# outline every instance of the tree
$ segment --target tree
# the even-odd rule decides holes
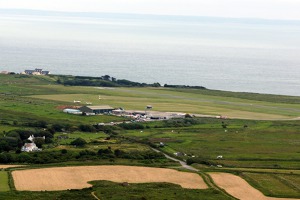
[[[42,145],[45,144],[45,140],[42,138],[35,138],[34,141],[36,145],[38,148],[42,148]]]
[[[7,141],[3,140],[0,140],[0,152],[5,151],[9,151],[10,149],[10,147]]]
[[[75,145],[81,147],[86,146],[84,145],[88,143],[83,139],[82,138],[78,138],[71,142],[71,145]]]
[[[103,78],[101,79],[109,81],[111,77],[109,75],[105,75],[101,77]]]
[[[68,152],[67,149],[62,149],[61,152],[62,154],[66,154]]]

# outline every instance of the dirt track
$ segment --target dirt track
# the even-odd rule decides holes
[[[16,189],[21,190],[37,191],[46,190],[50,191],[55,190],[80,189],[92,186],[86,182],[96,180],[106,180],[116,182],[142,183],[151,182],[167,182],[181,185],[183,188],[198,189],[206,189],[207,186],[200,175],[194,173],[180,172],[172,169],[158,168],[127,166],[81,166],[77,167],[62,167],[50,168],[34,169],[14,171],[12,173]]]
[[[282,198],[267,197],[262,194],[262,193],[251,186],[243,179],[240,177],[232,174],[226,173],[212,173],[208,174],[210,175],[215,183],[221,188],[225,190],[226,190],[226,192],[235,197],[242,200],[298,200],[300,199]]]
[[[0,165],[0,169],[5,169],[15,167],[21,167],[25,165]]]

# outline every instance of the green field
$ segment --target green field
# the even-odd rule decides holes
[[[8,183],[8,175],[6,171],[0,171],[0,192],[2,192],[9,191],[10,189]]]
[[[119,183],[114,183],[106,181],[92,181],[93,187],[88,189],[78,190],[63,191],[49,192],[48,191],[42,192],[4,192],[0,193],[1,197],[6,200],[25,200],[38,199],[36,200],[45,199],[55,199],[59,200],[70,199],[78,200],[85,199],[96,199],[92,196],[92,192],[99,198],[102,200],[120,200],[118,199],[127,200],[160,200],[164,199],[173,200],[181,199],[202,200],[213,200],[218,199],[227,200],[231,200],[232,198],[226,196],[220,192],[213,189],[200,190],[184,189],[179,186],[173,184],[163,183],[135,184],[131,184],[124,186]]]
[[[226,167],[270,168],[300,169],[300,162],[299,157],[300,153],[299,148],[300,136],[298,131],[300,126],[299,122],[293,122],[293,126],[288,122],[270,122],[231,120],[227,120],[228,128],[225,129],[221,127],[221,121],[216,119],[203,119],[198,122],[202,124],[187,127],[167,128],[160,128],[144,130],[143,133],[136,131],[128,131],[123,135],[139,140],[146,139],[155,143],[164,142],[166,146],[162,150],[168,153],[172,154],[176,152],[182,152],[188,155],[202,158],[211,162],[221,164]],[[222,155],[224,159],[217,159],[217,155]],[[245,123],[249,126],[246,128],[242,127]]]
[[[32,117],[38,116],[48,120],[61,119],[67,120],[71,122],[105,122],[119,120],[110,116],[100,117],[81,118],[80,116],[67,116],[58,109],[57,106],[66,105],[74,105],[73,100],[79,100],[84,104],[86,102],[91,102],[95,105],[100,105],[107,104],[116,107],[122,107],[126,109],[131,109],[144,110],[146,105],[153,105],[153,110],[162,111],[169,111],[211,115],[221,115],[233,118],[258,119],[294,119],[299,117],[300,109],[300,97],[294,97],[273,95],[227,92],[221,91],[193,89],[152,88],[111,88],[71,86],[56,85],[56,77],[32,77],[17,75],[0,75],[0,96],[1,110],[9,116],[17,116],[21,114],[26,114]],[[99,94],[101,98],[99,101]]]
[[[115,164],[153,166],[179,168],[178,163],[162,158],[154,159],[143,159],[143,153],[151,151],[150,146],[157,146],[161,141],[166,145],[159,150],[174,156],[174,152],[182,152],[187,155],[178,158],[183,160],[198,159],[193,165],[204,173],[212,171],[224,171],[238,174],[244,178],[253,186],[269,196],[300,198],[299,186],[300,154],[300,119],[300,97],[294,97],[275,95],[243,93],[210,90],[182,88],[121,87],[109,88],[95,87],[65,86],[56,84],[57,76],[38,76],[4,75],[0,74],[0,139],[4,138],[8,132],[17,129],[24,131],[29,129],[35,133],[46,130],[53,131],[53,138],[47,143],[43,145],[43,151],[35,153],[20,153],[15,149],[8,152],[0,152],[0,158],[8,163],[25,163],[34,168],[50,166],[59,166],[105,164]],[[56,192],[23,192],[9,191],[7,171],[0,171],[0,198],[9,199],[96,199],[91,195],[92,191],[101,199],[154,199],[209,199],[231,199],[219,191],[212,188],[205,190],[187,190],[171,184],[132,184],[125,186],[115,183],[95,180],[93,188],[88,189]],[[82,132],[79,125],[90,125],[108,122],[130,120],[126,118],[109,115],[87,116],[80,116],[63,113],[61,108],[65,106],[81,106],[90,101],[95,105],[109,105],[117,108],[121,107],[127,109],[144,110],[146,105],[153,105],[153,111],[169,111],[203,115],[210,115],[214,117],[186,119],[143,123],[144,130],[126,130],[117,126],[111,126],[107,129]],[[137,153],[135,157],[114,157],[113,152],[117,149],[129,154]],[[84,147],[75,147],[70,143],[79,137],[84,139],[87,143]],[[100,149],[109,149],[112,153],[103,157],[98,153]],[[50,128],[57,124],[64,125],[62,130],[56,131]],[[31,122],[42,122],[46,122],[45,127],[30,125]],[[215,119],[217,115],[228,116],[230,119]],[[80,100],[83,104],[74,104],[73,100]],[[217,155],[222,155],[223,159],[217,159]],[[11,135],[6,141],[12,141]],[[59,140],[63,135],[68,137]],[[216,166],[222,164],[222,168]]]
[[[268,102],[231,97],[226,97],[203,94],[198,94],[197,90],[189,89],[185,91],[178,91],[174,89],[156,88],[116,88],[108,89],[88,88],[90,89],[82,92],[82,94],[69,94],[34,95],[30,97],[48,100],[63,102],[66,104],[73,102],[73,100],[80,100],[83,102],[93,102],[93,104],[108,104],[114,107],[121,107],[128,109],[144,110],[146,105],[153,105],[153,110],[162,111],[184,112],[187,113],[213,115],[223,115],[232,118],[259,119],[291,119],[299,117],[300,106],[298,104],[280,103]],[[55,88],[59,90],[61,86],[48,86],[44,86],[51,89]],[[100,94],[101,100],[98,99]]]
[[[71,142],[77,138],[82,138],[89,143],[90,142],[94,141],[106,143],[104,142],[108,142],[105,140],[106,137],[107,139],[107,135],[105,133],[101,132],[91,133],[87,133],[76,131],[75,132],[69,133],[61,133],[55,134],[56,140],[59,144],[64,145],[70,145]],[[56,139],[64,136],[68,137],[65,139]],[[111,143],[115,142],[113,141],[107,141]]]
[[[264,194],[269,196],[286,197],[296,198],[299,197],[300,193],[300,175],[288,174],[272,174],[252,173],[242,173],[242,176],[251,184],[256,187],[260,189]]]

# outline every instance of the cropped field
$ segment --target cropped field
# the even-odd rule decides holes
[[[10,189],[8,183],[8,175],[6,171],[0,171],[0,192],[9,191]]]
[[[52,168],[34,169],[14,171],[12,173],[16,189],[21,190],[37,191],[46,190],[48,191],[55,190],[80,189],[92,186],[86,182],[94,180],[107,180],[117,182],[142,183],[153,182],[168,182],[181,185],[183,188],[198,189],[206,189],[207,187],[200,175],[194,173],[180,172],[172,169],[156,168],[143,167],[125,166],[84,166],[80,167],[62,167]],[[36,177],[32,181],[31,177]],[[29,185],[27,180],[31,180]]]
[[[226,173],[210,173],[210,175],[215,183],[220,187],[233,196],[239,199],[248,200],[258,199],[261,200],[292,200],[288,198],[282,198],[268,197],[264,196],[261,192],[255,189],[251,186],[243,179],[240,177],[232,174]]]
[[[252,183],[255,187],[260,189],[265,195],[272,196],[285,197],[289,197],[293,198],[300,197],[300,175],[291,174],[259,173],[245,173],[245,172],[241,174],[245,179]]]

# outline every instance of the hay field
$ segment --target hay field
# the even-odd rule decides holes
[[[142,183],[153,182],[167,182],[181,185],[183,188],[198,189],[206,189],[207,186],[200,175],[193,173],[181,172],[171,169],[146,167],[126,166],[80,166],[76,167],[60,167],[50,168],[34,169],[14,171],[12,173],[16,189],[19,190],[40,191],[45,190],[49,191],[73,189],[80,189],[92,186],[86,182],[96,180],[106,180],[116,182]]]
[[[210,175],[215,183],[221,188],[225,190],[231,195],[239,199],[244,200],[294,200],[298,200],[300,199],[284,198],[280,198],[270,197],[264,196],[261,192],[254,188],[245,181],[245,180],[238,176],[228,173],[211,173],[208,175]]]

